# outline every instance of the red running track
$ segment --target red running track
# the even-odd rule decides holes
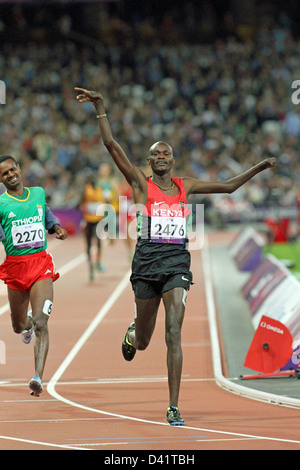
[[[0,285],[0,344],[6,346],[6,364],[0,364],[0,450],[57,450],[61,449],[100,450],[110,453],[137,450],[153,451],[240,450],[300,450],[300,410],[261,403],[234,395],[220,388],[214,381],[212,357],[201,251],[192,251],[192,267],[195,283],[188,296],[187,309],[182,334],[184,361],[180,400],[180,411],[186,422],[185,427],[170,427],[165,420],[168,398],[166,371],[166,348],[164,340],[164,315],[161,309],[151,344],[145,352],[138,352],[133,362],[127,363],[121,355],[121,343],[129,323],[133,318],[133,296],[129,280],[129,266],[125,242],[119,241],[105,247],[104,260],[108,271],[99,273],[93,282],[88,281],[88,271],[84,253],[84,243],[81,237],[71,237],[64,242],[51,239],[49,249],[62,276],[55,284],[54,308],[49,322],[50,338],[50,349],[44,375],[45,390],[40,398],[30,397],[28,383],[33,374],[33,345],[24,345],[18,335],[14,334],[11,327],[5,287]],[[228,242],[234,234],[226,233],[210,234],[210,244]]]

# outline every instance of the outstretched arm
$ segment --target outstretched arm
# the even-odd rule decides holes
[[[94,91],[90,91],[79,87],[75,87],[75,90],[79,92],[77,99],[80,103],[91,102],[95,108],[99,123],[99,127],[103,142],[108,151],[119,169],[125,177],[130,185],[134,188],[136,192],[143,187],[146,183],[145,177],[141,170],[131,163],[121,146],[118,143],[112,136],[111,129],[107,117],[103,97],[100,93]]]
[[[243,185],[257,174],[266,169],[271,168],[275,165],[276,158],[267,158],[243,173],[224,182],[205,182],[192,178],[185,178],[183,179],[185,187],[187,194],[196,194],[219,193],[226,193],[230,194]]]

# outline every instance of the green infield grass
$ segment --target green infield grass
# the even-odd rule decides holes
[[[296,278],[300,281],[300,243],[295,242],[291,243],[276,243],[269,245],[264,246],[264,253],[266,254],[270,253],[278,259],[282,261],[289,270],[294,274]]]

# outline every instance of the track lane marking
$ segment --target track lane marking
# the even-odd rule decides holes
[[[63,445],[45,442],[24,439],[13,437],[8,436],[0,435],[0,439],[6,440],[10,440],[29,444],[41,445],[42,446],[59,448],[73,450],[93,450],[91,449],[87,449],[69,445]]]
[[[81,254],[77,256],[77,257],[63,265],[62,267],[57,270],[60,274],[60,278],[66,274],[85,261],[86,261],[87,257],[85,253],[81,253]],[[9,310],[9,303],[4,304],[0,309],[0,317],[4,314]]]
[[[65,359],[49,381],[47,387],[47,392],[59,401],[74,407],[95,413],[137,422],[170,427],[170,425],[166,422],[153,421],[126,415],[105,411],[80,404],[62,396],[56,390],[56,386],[62,376],[94,331],[105,317],[111,308],[128,285],[129,276],[131,271],[129,271],[120,282],[115,290],[110,296],[103,306],[99,311],[94,319],[79,339]],[[184,425],[186,426],[179,427],[183,432],[188,429],[193,430],[233,436],[245,438],[266,440],[270,441],[300,444],[300,440],[285,439],[261,436],[249,434],[195,427]],[[215,357],[216,362],[215,367],[218,371],[218,362]],[[206,299],[214,302],[213,297]]]

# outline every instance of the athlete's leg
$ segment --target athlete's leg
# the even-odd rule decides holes
[[[177,407],[180,387],[182,368],[183,358],[181,344],[181,331],[185,309],[185,299],[186,293],[185,289],[181,287],[178,287],[163,293],[163,298],[166,314],[166,330],[165,334],[167,347],[167,357],[168,377],[170,404],[172,406]]]
[[[13,330],[18,334],[22,333],[23,330],[32,328],[31,320],[27,317],[29,301],[30,296],[28,291],[17,290],[7,287],[8,297],[9,302],[11,311],[11,318]]]
[[[106,268],[104,264],[103,266],[102,260],[103,246],[103,242],[98,236],[95,231],[95,234],[97,242],[96,241],[97,247],[97,267],[98,271],[102,272],[106,271]]]
[[[149,344],[154,331],[157,315],[158,310],[161,298],[162,297],[158,296],[150,299],[135,299],[135,330],[129,332],[128,338],[133,347],[138,350],[145,350]]]
[[[102,252],[101,247],[101,242],[95,231],[96,242],[97,252],[97,265],[98,269],[100,269],[101,263],[101,258]]]
[[[91,250],[92,242],[92,226],[88,223],[87,223],[85,228],[84,231],[86,242],[86,250],[88,262],[89,270],[89,274],[90,280],[93,280],[94,278],[94,272],[92,258]]]
[[[52,278],[47,279],[36,282],[32,287],[30,293],[30,298],[33,315],[33,323],[36,336],[36,340],[34,349],[35,363],[35,375],[42,379],[44,369],[48,351],[49,345],[48,320],[51,312],[53,299],[53,285]]]

